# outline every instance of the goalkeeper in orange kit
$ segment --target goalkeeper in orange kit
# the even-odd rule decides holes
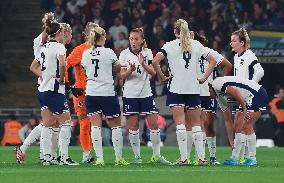
[[[86,81],[86,77],[82,68],[81,63],[82,55],[84,51],[90,48],[90,47],[87,41],[86,42],[74,48],[67,58],[66,79],[67,85],[69,85],[69,88],[72,92],[74,96],[73,98],[74,108],[80,122],[80,142],[82,147],[83,153],[83,158],[81,162],[82,163],[90,163],[94,161],[94,159],[90,153],[91,149],[91,123],[89,119],[86,114],[85,97]],[[73,67],[75,71],[75,87],[70,87],[70,81],[68,75],[68,69],[70,68]],[[85,40],[87,40],[91,29],[99,25],[89,22],[86,26],[85,30],[84,31]]]

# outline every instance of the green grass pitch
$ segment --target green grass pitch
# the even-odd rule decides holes
[[[75,183],[79,182],[86,183],[91,182],[98,183],[113,182],[111,183],[141,182],[145,183],[166,182],[173,182],[171,183],[184,182],[192,183],[196,182],[207,183],[219,182],[254,183],[265,183],[269,182],[278,183],[284,182],[284,148],[257,148],[257,156],[259,165],[254,167],[233,166],[216,166],[200,167],[192,166],[182,167],[159,165],[155,165],[147,163],[151,155],[151,149],[146,147],[141,147],[141,153],[143,161],[143,165],[132,165],[124,167],[118,167],[114,166],[114,150],[110,147],[104,147],[104,154],[106,166],[102,167],[96,167],[92,165],[68,166],[48,166],[44,167],[38,163],[39,147],[34,145],[26,152],[26,162],[23,164],[17,164],[13,152],[13,147],[0,147],[0,183],[8,183],[12,182],[19,183],[53,183],[57,182],[62,183]],[[175,161],[178,157],[178,147],[163,147],[161,150],[162,154],[170,161]],[[219,161],[222,161],[230,156],[231,151],[229,147],[217,147],[217,156]],[[81,150],[80,146],[70,147],[70,153],[73,159],[81,161]],[[126,160],[131,161],[133,157],[132,151],[130,147],[124,147],[124,156]]]

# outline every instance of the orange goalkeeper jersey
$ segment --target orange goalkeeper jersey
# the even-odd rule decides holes
[[[76,88],[80,88],[84,90],[86,89],[86,78],[85,74],[81,65],[82,55],[84,51],[90,48],[87,42],[84,43],[74,48],[67,58],[66,76],[65,76],[67,83],[68,81],[68,70],[70,67],[74,67],[75,71],[75,81],[76,79],[75,86]]]

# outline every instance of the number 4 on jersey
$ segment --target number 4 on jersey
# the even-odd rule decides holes
[[[185,63],[185,68],[188,69],[190,60],[191,58],[191,54],[190,53],[186,51],[187,52],[183,52],[183,59],[185,60],[186,64]]]

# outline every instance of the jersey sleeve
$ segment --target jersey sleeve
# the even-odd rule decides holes
[[[170,47],[169,43],[165,43],[167,44],[164,44],[162,48],[161,48],[159,52],[163,53],[163,54],[166,58],[167,56],[168,51],[169,53]]]
[[[197,44],[197,47],[199,51],[200,55],[199,59],[200,58],[202,57],[206,59],[209,55],[210,54],[210,50],[202,45],[199,41],[194,42]]]
[[[216,62],[217,67],[222,61],[224,58],[221,54],[216,51],[211,49],[210,52],[216,61]]]
[[[254,61],[257,61],[258,60],[255,54],[250,50],[249,49],[248,60],[252,62]]]
[[[66,49],[64,45],[62,44],[60,44],[57,49],[57,56],[62,55],[66,55]]]
[[[146,64],[151,65],[152,64],[153,56],[151,49],[148,49],[147,53],[148,61],[147,59],[148,63]]]
[[[126,56],[125,51],[122,51],[119,56],[119,61],[118,61],[120,64],[122,68],[127,68],[127,60]]]
[[[40,45],[39,46],[38,38],[35,38],[34,40],[33,49],[34,53],[34,57],[36,57],[37,56],[36,51]]]
[[[86,71],[86,65],[87,57],[87,53],[85,50],[82,55],[82,59],[81,64],[82,68]]]
[[[37,54],[35,57],[35,59],[37,63],[41,64],[40,60],[41,58],[41,54]]]
[[[109,53],[110,58],[113,65],[118,65],[119,63],[117,59],[117,57],[113,50],[109,49],[110,50]]]

